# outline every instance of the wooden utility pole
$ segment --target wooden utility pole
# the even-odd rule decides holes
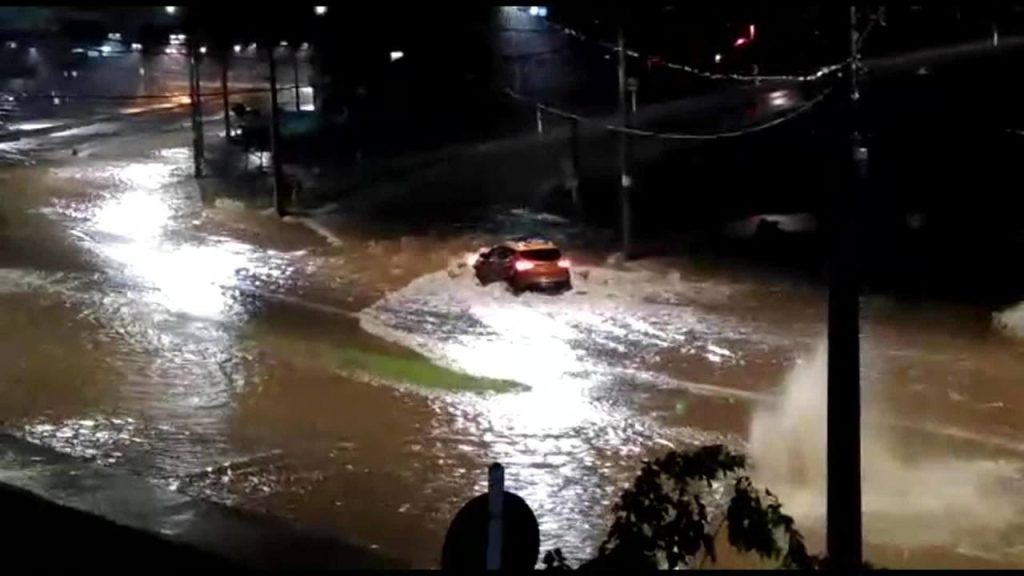
[[[226,49],[223,54],[221,70],[221,89],[225,131],[225,140],[231,140],[231,123],[229,102],[228,81],[230,58],[230,50]]]
[[[189,46],[190,99],[191,103],[191,115],[193,135],[194,176],[200,179],[203,175],[204,153],[204,143],[202,119],[202,105],[200,87],[201,88],[198,49],[198,44],[194,39]]]
[[[300,69],[299,71],[300,64],[298,54],[298,48],[293,49],[293,61],[294,83],[295,109],[297,112],[301,110],[300,75]]]
[[[620,197],[623,258],[628,259],[632,257],[632,221],[631,198],[632,179],[629,170],[629,135],[620,131],[619,136]],[[631,126],[631,114],[627,105],[626,51],[623,25],[620,23],[618,30],[618,107],[620,118],[620,123],[624,126]]]
[[[278,215],[283,217],[285,213],[284,202],[283,177],[279,152],[280,141],[276,70],[276,65],[274,55],[274,47],[271,43],[267,49],[269,61],[271,99],[270,122],[270,144],[272,164],[273,198],[275,209]]]
[[[861,441],[860,437],[861,417],[859,324],[859,192],[864,184],[867,167],[867,150],[863,145],[858,129],[858,35],[856,31],[856,5],[849,7],[850,61],[848,71],[850,158],[845,165],[849,168],[847,185],[836,187],[832,210],[832,247],[830,261],[828,329],[827,470],[827,549],[831,569],[852,572],[861,570],[863,554],[862,542]]]

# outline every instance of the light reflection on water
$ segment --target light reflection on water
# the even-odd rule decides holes
[[[156,154],[170,160],[121,163],[91,171],[60,170],[61,175],[82,178],[105,185],[104,197],[95,204],[65,206],[64,215],[72,218],[80,240],[115,266],[110,273],[126,276],[145,302],[158,305],[167,311],[209,320],[225,320],[239,312],[237,291],[253,276],[271,282],[286,276],[289,270],[283,258],[271,252],[258,250],[249,245],[223,238],[188,236],[180,230],[183,220],[194,215],[197,208],[194,188],[183,184],[182,159],[175,148]]]
[[[666,429],[650,416],[636,413],[631,394],[642,394],[652,386],[644,381],[644,363],[660,351],[690,349],[719,362],[740,334],[726,322],[710,323],[687,308],[636,304],[636,298],[621,297],[595,286],[586,297],[570,294],[558,298],[529,294],[514,298],[499,286],[479,287],[469,276],[450,280],[445,272],[420,279],[362,313],[364,329],[410,346],[438,362],[476,376],[514,380],[530,387],[527,391],[507,394],[447,396],[441,402],[443,412],[456,416],[450,434],[472,441],[488,458],[505,464],[509,489],[522,495],[538,514],[545,546],[559,546],[575,559],[591,554],[606,529],[606,514],[620,489],[630,481],[641,458],[653,448],[704,440],[702,430]],[[636,377],[626,378],[629,366],[638,369]],[[483,491],[486,483],[481,473],[476,488]]]
[[[169,311],[212,320],[225,319],[238,310],[239,302],[230,289],[234,284],[238,273],[249,268],[252,262],[241,246],[226,242],[221,244],[177,246],[171,249],[159,249],[140,243],[107,244],[97,248],[102,254],[125,266],[127,272],[137,277],[150,289],[144,296],[147,301],[160,305]]]
[[[292,284],[292,262],[309,263],[228,239],[190,233],[187,224],[200,217],[198,196],[191,182],[187,148],[160,149],[148,161],[77,165],[59,170],[61,176],[89,180],[92,197],[65,202],[49,213],[66,221],[76,242],[97,257],[103,277],[77,279],[67,290],[85,304],[85,312],[118,347],[108,360],[119,372],[114,416],[87,414],[65,419],[30,421],[23,426],[27,437],[98,462],[124,464],[139,472],[194,486],[205,495],[228,494],[232,470],[225,462],[247,462],[241,494],[283,493],[277,512],[307,500],[305,490],[338,495],[339,501],[366,501],[366,516],[351,523],[384,523],[390,498],[408,498],[370,489],[387,483],[391,470],[408,478],[408,485],[424,491],[422,509],[436,506],[427,490],[461,501],[460,477],[474,478],[478,492],[486,485],[481,463],[494,459],[507,465],[508,488],[521,494],[537,511],[545,546],[562,546],[573,560],[590,554],[607,527],[604,513],[653,447],[720,441],[716,428],[738,412],[714,413],[699,424],[667,425],[638,408],[637,400],[659,387],[659,403],[671,406],[685,391],[708,397],[718,394],[754,403],[776,382],[745,366],[753,353],[790,349],[801,335],[790,318],[775,332],[748,319],[733,322],[695,307],[651,303],[693,301],[694,293],[681,294],[676,282],[656,282],[648,277],[601,279],[596,269],[577,293],[555,298],[531,295],[514,298],[496,286],[485,290],[462,278],[452,281],[443,272],[412,284],[370,311],[385,330],[383,334],[463,372],[526,383],[529,392],[493,395],[447,394],[430,397],[428,403],[442,417],[432,420],[388,397],[372,395],[365,401],[328,374],[306,390],[308,404],[288,404],[295,384],[280,376],[267,387],[288,389],[266,401],[276,406],[252,412],[252,427],[285,444],[309,444],[301,432],[311,411],[321,416],[313,439],[334,433],[378,454],[357,461],[359,474],[374,475],[359,489],[338,488],[339,478],[310,481],[297,490],[288,477],[318,478],[324,464],[293,449],[274,466],[241,450],[230,426],[240,412],[239,391],[252,386],[255,364],[238,334],[248,315],[246,294],[265,284],[280,287]],[[652,367],[661,353],[693,357],[718,369],[743,368],[755,391],[676,381],[671,376],[690,377],[685,371],[654,374]],[[15,289],[53,289],[54,278],[17,275],[9,283]],[[393,429],[408,419],[415,430],[403,451],[378,439],[404,440]],[[364,429],[336,418],[333,412],[346,404],[352,420],[369,413]],[[1013,371],[1005,369],[1007,385],[978,401],[1003,401]],[[319,326],[303,325],[303,337],[320,338]],[[721,288],[711,286],[706,297],[719,304]],[[755,303],[757,315],[774,313],[769,305]],[[380,425],[380,413],[394,419],[391,427]],[[949,367],[949,361],[935,361],[935,373]],[[309,516],[331,515],[319,508]],[[909,352],[919,362],[922,350]]]
[[[192,198],[184,196],[192,191],[182,186],[171,186],[175,179],[177,166],[173,163],[148,161],[117,166],[103,176],[111,176],[119,189],[105,199],[90,213],[84,229],[100,240],[92,248],[121,266],[124,272],[137,280],[148,293],[144,298],[173,312],[216,320],[225,318],[234,312],[235,299],[230,291],[238,282],[240,272],[256,269],[263,274],[276,275],[278,271],[261,267],[252,247],[228,240],[208,239],[185,241],[172,239],[169,235],[175,219],[181,217],[182,205]]]
[[[659,373],[650,360],[663,353],[700,358],[712,371],[736,369],[747,379],[761,377],[759,366],[748,364],[759,352],[778,359],[807,339],[807,322],[766,325],[750,320],[715,316],[695,307],[647,305],[639,291],[630,298],[590,285],[579,290],[589,292],[584,299],[570,293],[557,299],[531,295],[515,298],[498,287],[482,288],[466,277],[452,280],[444,273],[420,279],[363,312],[364,327],[383,337],[404,343],[451,368],[482,376],[514,379],[532,386],[527,392],[479,397],[448,397],[442,410],[457,417],[449,435],[477,441],[479,450],[507,466],[508,488],[522,495],[539,514],[543,547],[560,546],[574,559],[589,556],[607,528],[605,512],[628,482],[642,458],[652,447],[731,442],[714,434],[741,410],[698,415],[676,427],[638,409],[637,400],[658,385],[671,390],[659,399],[688,398],[675,392],[687,391],[704,398],[718,397],[751,405],[775,405],[774,378],[736,389],[712,383],[673,381],[672,372]],[[921,510],[903,509],[896,505],[910,491],[931,482],[944,482],[949,466],[925,466],[872,455],[873,464],[901,472],[905,468],[915,471],[884,491],[871,522],[893,528],[893,535],[875,531],[873,543],[954,546],[948,535],[969,532],[972,548],[1008,561],[1019,561],[1019,553],[1007,549],[1004,540],[1018,528],[995,531],[972,530],[976,525],[1009,527],[1017,503],[991,489],[976,491],[978,498],[964,496],[969,484],[992,486],[973,479],[1019,475],[1016,466],[981,464],[953,476],[961,487],[959,495],[921,496],[923,512],[952,509],[954,503],[972,502],[978,513],[961,512],[938,528]],[[967,365],[950,372],[968,343],[920,328],[924,323],[895,330],[900,336],[930,334],[941,341],[913,348],[911,364],[951,378],[960,391],[947,399],[962,406],[950,413],[962,419],[970,402],[978,410],[1005,406],[1009,381],[1003,387],[991,378],[971,378]],[[877,360],[867,354],[865,381],[884,380],[899,394],[910,381],[921,381],[920,388],[943,393],[942,380],[880,370]],[[983,350],[971,350],[971,358],[983,367],[989,354],[1003,376],[1013,374],[1020,360],[985,341]],[[821,431],[798,438],[775,434],[785,450],[807,449]],[[915,404],[899,407],[922,421],[937,417],[920,408],[922,393],[916,393]],[[945,439],[916,440],[931,449],[941,452]],[[958,352],[949,358],[925,356],[950,347]],[[803,503],[789,491],[792,509],[801,512]],[[899,346],[887,345],[883,351],[900,357]],[[814,516],[802,516],[809,530],[816,526]],[[481,473],[475,489],[483,491],[486,483]],[[869,340],[865,353],[874,351]]]
[[[58,177],[83,180],[90,196],[63,200],[50,214],[66,222],[75,241],[97,256],[105,277],[89,292],[75,295],[85,307],[84,314],[121,343],[121,356],[114,361],[124,377],[117,393],[129,413],[146,421],[145,427],[133,426],[123,433],[146,437],[146,450],[160,454],[159,463],[165,473],[185,471],[230,457],[225,438],[234,395],[245,385],[246,351],[236,336],[246,317],[246,295],[256,290],[255,286],[285,283],[291,267],[284,256],[224,238],[189,233],[187,224],[199,215],[197,192],[189,179],[187,161],[176,148],[157,152],[153,160],[76,165],[55,169]],[[57,435],[60,431],[81,428],[69,421],[52,430],[45,428],[31,429],[39,438],[49,437],[58,448],[72,441],[78,447],[71,452],[89,454],[104,447],[104,434],[89,434],[99,428],[88,426],[64,441]],[[107,421],[90,416],[86,422],[102,421],[118,429],[124,418]]]
[[[545,314],[524,306],[473,306],[469,313],[486,326],[489,332],[500,336],[455,343],[445,348],[444,355],[459,369],[472,374],[516,380],[531,387],[526,393],[494,395],[478,402],[475,420],[461,424],[478,431],[490,458],[503,463],[507,468],[509,487],[524,497],[535,509],[545,536],[571,533],[580,518],[595,519],[601,515],[571,513],[579,507],[594,506],[594,513],[601,508],[602,501],[586,498],[600,491],[604,479],[592,469],[595,465],[588,430],[598,430],[613,424],[612,415],[603,412],[589,396],[596,381],[585,376],[590,370],[581,354],[570,343],[577,334],[572,328]],[[482,491],[485,487],[481,479],[477,489]]]

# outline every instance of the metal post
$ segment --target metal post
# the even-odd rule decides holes
[[[497,570],[501,569],[503,534],[504,473],[503,465],[495,463],[488,468],[488,512],[489,516],[488,525],[486,563],[486,570]]]
[[[151,94],[155,92],[153,87],[155,76],[154,64],[158,60],[149,53],[145,51],[142,54],[141,60],[143,72],[143,94]]]
[[[580,156],[580,145],[579,120],[575,118],[571,120],[571,134],[570,141],[571,149],[570,153],[571,169],[571,176],[570,187],[573,206],[578,215],[582,216],[579,194],[579,188],[581,167]]]
[[[867,170],[867,150],[862,146],[857,127],[858,108],[856,6],[850,6],[850,63],[848,68],[850,140],[851,149],[849,181],[847,187],[838,187],[832,213],[833,231],[829,286],[828,334],[827,468],[827,549],[832,569],[847,571],[861,570],[862,562],[862,515],[860,418],[861,413],[859,334],[859,287],[858,254],[859,232],[858,194]]]
[[[295,108],[296,112],[301,110],[300,80],[299,65],[298,48],[293,49],[293,60],[294,82]]]
[[[319,52],[316,52],[312,44],[307,56],[308,66],[307,82],[310,87],[311,101],[311,110],[321,110],[322,108],[320,101],[321,95],[321,87],[322,77],[320,73],[322,66],[322,58]]]
[[[271,99],[270,122],[270,142],[272,166],[273,198],[275,209],[278,215],[283,217],[285,215],[284,200],[281,163],[279,152],[280,141],[276,70],[276,65],[274,57],[274,47],[271,43],[267,49],[269,61]]]
[[[231,123],[229,102],[228,83],[230,56],[230,52],[225,51],[221,64],[221,88],[225,130],[225,139],[231,139]]]
[[[623,244],[623,257],[628,260],[632,255],[632,227],[631,194],[632,181],[629,171],[629,136],[623,132],[619,132],[620,193],[622,238]],[[626,52],[623,26],[619,24],[618,31],[618,106],[622,125],[627,126],[631,124],[630,114],[626,101],[627,84],[626,73]]]
[[[194,176],[200,179],[203,175],[204,149],[202,119],[202,106],[200,90],[200,78],[199,61],[197,55],[197,45],[194,41],[189,48],[190,93],[193,137]]]

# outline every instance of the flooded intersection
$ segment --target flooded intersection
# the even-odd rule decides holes
[[[158,129],[104,141],[92,135],[78,157],[67,157],[67,145],[20,150],[38,162],[4,167],[0,211],[0,368],[1,418],[7,431],[100,464],[124,468],[185,493],[292,519],[425,567],[436,566],[445,527],[458,507],[485,486],[484,469],[495,459],[507,465],[509,487],[523,496],[539,515],[543,548],[561,547],[573,561],[589,557],[603,536],[610,507],[645,457],[672,447],[721,442],[749,449],[760,467],[755,473],[811,531],[820,526],[824,430],[823,373],[824,295],[798,282],[678,261],[614,265],[574,242],[564,222],[540,219],[578,261],[573,291],[562,296],[512,295],[499,286],[479,287],[461,262],[488,236],[537,225],[537,215],[521,211],[504,214],[499,225],[467,229],[463,235],[382,238],[335,226],[330,240],[299,221],[282,222],[258,211],[203,202],[192,178],[186,134]],[[964,562],[1024,563],[1023,530],[1016,522],[1024,432],[1018,416],[1024,408],[1024,347],[993,330],[988,310],[913,307],[873,298],[865,305],[865,492],[867,540],[910,550],[940,549]]]

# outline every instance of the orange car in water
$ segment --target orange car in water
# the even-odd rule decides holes
[[[480,252],[473,265],[477,279],[484,285],[497,281],[506,281],[513,291],[518,292],[532,289],[565,291],[571,288],[570,262],[556,245],[547,240],[535,239],[520,239],[506,242]]]

